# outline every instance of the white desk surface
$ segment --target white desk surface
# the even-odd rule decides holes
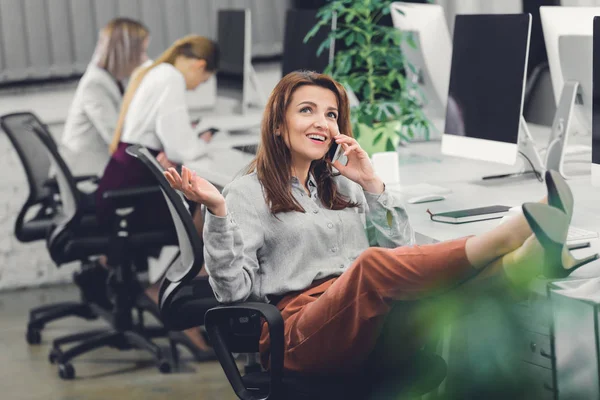
[[[446,195],[446,200],[420,204],[406,204],[406,208],[414,228],[423,242],[441,241],[484,232],[490,230],[498,224],[499,220],[482,221],[457,225],[447,224],[431,221],[425,210],[439,212],[499,204],[499,205],[516,206],[528,201],[537,201],[546,195],[546,186],[531,174],[520,177],[482,181],[482,176],[519,171],[519,165],[510,166],[441,155],[441,142],[412,143],[398,150],[400,157],[400,185],[427,183],[451,189],[453,194]],[[253,156],[227,147],[258,142],[258,134],[236,135],[226,133],[219,138],[219,142],[206,158],[188,165],[201,176],[222,187],[244,171]],[[568,181],[575,198],[573,225],[585,229],[600,231],[600,188],[591,187],[589,172]],[[571,277],[600,276],[600,260],[581,268]],[[592,248],[577,250],[574,254],[579,258],[595,252],[600,252],[600,239],[592,240]],[[547,133],[547,128],[529,127],[535,137]]]

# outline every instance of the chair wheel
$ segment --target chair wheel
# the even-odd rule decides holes
[[[40,344],[41,342],[41,333],[39,329],[33,328],[29,328],[26,333],[26,340],[28,344]]]
[[[58,368],[59,376],[61,379],[65,380],[69,380],[74,378],[75,376],[75,372],[74,368],[71,363],[68,363],[64,364],[59,364]]]
[[[51,364],[55,364],[58,360],[61,354],[61,352],[57,349],[55,348],[51,350],[48,356],[48,359]]]
[[[171,366],[171,365],[168,361],[164,360],[160,361],[159,361],[158,365],[157,365],[160,372],[164,374],[170,373],[172,369]]]

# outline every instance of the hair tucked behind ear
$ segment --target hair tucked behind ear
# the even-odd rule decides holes
[[[319,86],[330,90],[336,95],[338,106],[338,123],[339,131],[352,137],[350,118],[349,102],[345,89],[329,76],[309,71],[296,71],[284,76],[271,93],[264,111],[261,128],[261,142],[256,157],[248,168],[248,172],[256,171],[258,178],[262,185],[272,214],[290,211],[306,212],[292,195],[290,182],[291,178],[291,154],[282,137],[284,133],[276,134],[277,130],[286,126],[286,112],[294,92],[301,86],[310,85]],[[319,197],[325,207],[335,210],[358,206],[358,204],[350,201],[340,194],[333,179],[332,166],[327,160],[321,159],[312,162],[310,169],[317,182]]]
[[[211,40],[202,36],[190,35],[176,41],[166,50],[149,66],[140,70],[133,75],[130,83],[125,93],[113,139],[109,147],[111,155],[116,150],[121,139],[122,132],[126,115],[130,104],[137,90],[143,79],[150,70],[162,63],[174,64],[178,56],[184,56],[190,58],[206,60],[206,70],[210,72],[217,71],[219,60],[219,49],[217,44]]]

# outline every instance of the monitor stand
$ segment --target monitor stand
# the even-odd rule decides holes
[[[266,105],[266,97],[262,89],[256,72],[251,64],[246,70],[244,74],[243,96],[241,104],[241,113],[245,115],[249,108],[253,106],[261,108]],[[250,88],[252,88],[252,97]]]
[[[545,160],[546,169],[556,170],[566,179],[570,178],[564,169],[564,165],[565,151],[567,147],[567,141],[571,123],[575,103],[579,86],[578,81],[566,81],[563,87],[552,126],[551,133],[547,148]]]
[[[526,122],[523,116],[520,116],[520,122],[518,140],[518,154],[524,159],[525,169],[519,172],[496,175],[485,176],[481,179],[486,180],[520,176],[527,174],[532,174],[539,180],[543,180],[545,168],[539,153],[535,147],[535,141],[531,135]]]

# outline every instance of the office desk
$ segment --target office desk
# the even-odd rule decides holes
[[[483,221],[456,225],[432,222],[426,212],[427,208],[438,212],[498,204],[514,206],[531,201],[537,201],[546,195],[546,186],[532,175],[484,181],[480,177],[487,175],[516,172],[519,166],[509,166],[440,155],[440,142],[413,143],[399,150],[400,160],[400,185],[428,183],[452,189],[446,200],[430,203],[405,205],[413,226],[421,243],[441,241],[481,233],[493,229],[500,220]],[[532,294],[528,302],[517,304],[516,311],[524,327],[516,349],[523,364],[523,372],[532,378],[532,385],[537,390],[535,399],[555,399],[552,367],[550,341],[550,310],[546,297],[546,279],[537,279],[530,286]],[[222,148],[211,152],[207,158],[190,165],[201,176],[222,187],[228,183],[245,168],[254,156],[225,147],[237,144],[236,140],[251,140],[247,138],[223,136]],[[600,188],[591,187],[589,174],[568,181],[574,194],[575,202],[573,225],[581,228],[600,231]],[[574,278],[600,276],[600,260],[580,268],[570,276]],[[579,258],[600,250],[600,240],[593,240],[591,248],[578,250],[574,254]],[[468,337],[468,333],[463,331],[454,336]]]
[[[412,185],[424,182],[452,189],[453,193],[446,196],[446,200],[437,202],[405,205],[415,231],[428,241],[441,241],[488,231],[498,224],[498,220],[483,221],[457,225],[447,224],[431,221],[425,210],[429,209],[438,212],[498,204],[516,206],[528,201],[537,201],[546,195],[546,186],[531,175],[520,177],[483,181],[481,177],[488,175],[515,172],[518,167],[447,156],[440,154],[440,142],[411,143],[410,146],[399,149],[401,185]],[[200,175],[218,186],[223,187],[244,171],[254,156],[229,147],[257,143],[258,134],[240,135],[218,133],[211,145],[211,150],[208,156],[188,165]],[[570,180],[569,184],[575,196],[575,206],[572,225],[586,229],[600,230],[600,188],[591,187],[589,174]],[[592,247],[600,252],[600,241],[595,240]],[[589,250],[580,250],[582,255],[588,254]],[[587,266],[581,270],[588,270]]]

